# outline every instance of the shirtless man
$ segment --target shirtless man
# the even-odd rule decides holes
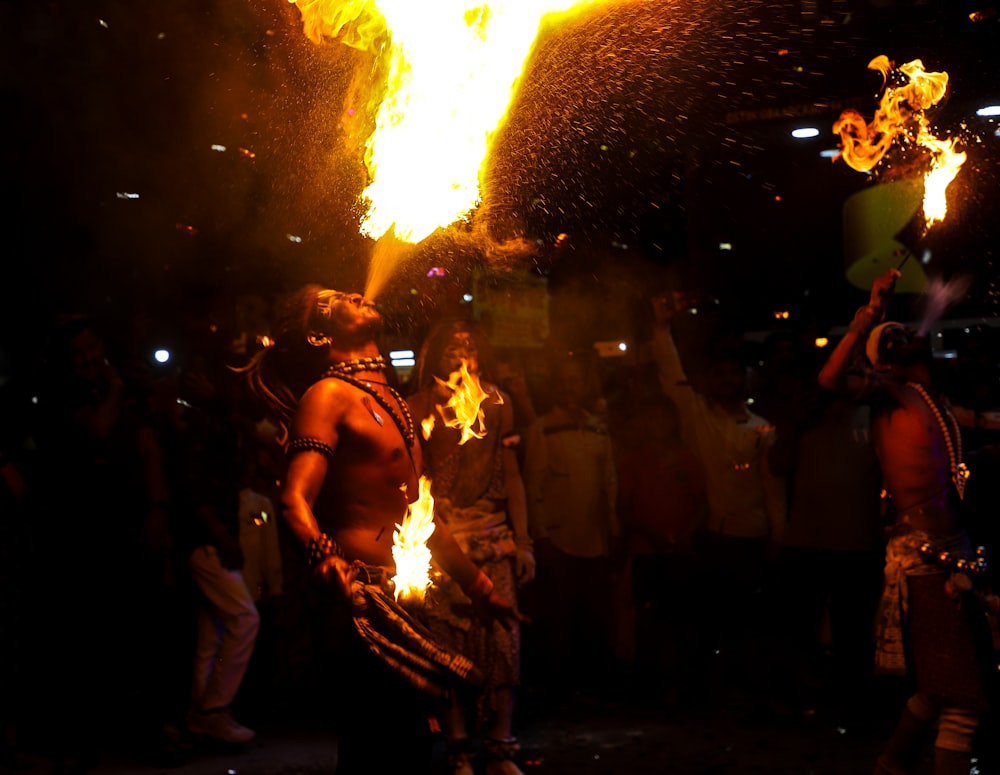
[[[922,741],[937,720],[934,757],[936,775],[968,774],[973,739],[981,714],[989,709],[987,690],[989,634],[983,606],[987,596],[977,592],[976,582],[982,571],[959,519],[958,508],[968,473],[962,460],[960,432],[944,396],[932,385],[930,342],[902,324],[882,321],[898,272],[891,270],[874,281],[869,304],[858,310],[850,327],[821,370],[818,381],[822,387],[870,404],[873,440],[894,514],[886,548],[884,592],[877,624],[876,669],[885,674],[905,674],[914,679],[917,690],[906,703],[894,734],[877,762],[876,773],[886,775],[911,772]],[[855,359],[862,347],[870,367],[855,371]]]
[[[421,461],[414,425],[405,402],[388,382],[375,339],[383,320],[373,304],[356,295],[308,285],[285,301],[274,334],[275,344],[261,352],[244,368],[252,391],[267,403],[288,430],[288,468],[281,496],[281,511],[289,527],[307,551],[314,576],[334,590],[341,602],[356,602],[359,573],[366,582],[393,571],[392,534],[418,496]],[[338,746],[338,773],[382,771],[430,772],[432,746],[427,699],[372,656],[367,644],[353,637],[345,654],[352,681],[361,689],[331,699],[346,706]],[[511,625],[520,618],[512,604],[496,592],[490,579],[465,556],[441,519],[435,518],[435,530],[427,543],[437,564],[463,589],[481,614]]]

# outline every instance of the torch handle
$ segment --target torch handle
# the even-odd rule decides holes
[[[909,257],[909,253],[904,258],[896,269],[890,270],[886,274],[892,273],[891,280],[885,285],[878,289],[877,295],[878,299],[878,307],[877,322],[881,320],[885,315],[892,300],[894,295],[895,284],[901,274],[901,268]]]

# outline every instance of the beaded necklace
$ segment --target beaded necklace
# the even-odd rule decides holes
[[[960,499],[964,499],[964,493],[966,482],[971,472],[962,460],[962,442],[960,429],[957,421],[952,412],[946,409],[948,421],[947,424],[941,410],[922,385],[915,382],[906,382],[908,386],[914,389],[922,398],[934,415],[943,434],[948,454],[952,480]]]
[[[325,375],[329,377],[342,376],[346,375],[349,376],[356,373],[367,371],[382,371],[386,369],[387,365],[383,356],[376,356],[337,362],[330,366]]]
[[[368,358],[342,362],[333,365],[324,373],[324,377],[338,379],[352,385],[368,395],[390,416],[403,438],[408,449],[412,449],[415,442],[415,433],[413,420],[407,404],[401,395],[390,385],[383,383],[388,391],[396,401],[402,413],[402,417],[384,397],[374,390],[371,385],[350,375],[362,371],[377,371],[385,368],[385,360],[380,356],[376,358]],[[375,420],[382,426],[382,418],[374,411]]]

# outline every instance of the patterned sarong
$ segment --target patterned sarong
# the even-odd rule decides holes
[[[477,716],[483,720],[496,711],[496,689],[519,686],[521,653],[520,626],[516,621],[506,628],[499,622],[483,622],[474,612],[471,601],[454,581],[445,576],[433,588],[427,612],[427,626],[435,639],[471,659],[482,672],[485,680],[477,700]],[[517,548],[511,529],[507,525],[506,513],[485,502],[461,509],[455,507],[444,497],[434,502],[462,550],[493,582],[497,592],[508,600],[517,601],[517,592],[514,574],[514,558]]]
[[[974,556],[967,535],[963,532],[947,538],[934,537],[905,523],[894,526],[886,547],[883,591],[876,623],[876,642],[875,669],[878,674],[903,676],[907,673],[907,644],[905,632],[910,620],[910,595],[908,577],[938,575],[943,586],[948,574],[941,567],[928,561],[919,549],[926,543],[931,543],[938,551],[947,551],[958,557],[969,559]]]
[[[448,697],[453,687],[462,683],[477,687],[483,683],[483,676],[471,660],[442,646],[434,641],[428,630],[396,602],[392,594],[380,585],[356,580],[352,587],[353,622],[357,633],[375,656],[412,686],[435,700],[442,700]]]

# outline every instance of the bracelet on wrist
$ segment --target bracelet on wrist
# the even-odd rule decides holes
[[[343,555],[342,551],[338,544],[327,534],[323,533],[308,540],[306,548],[306,557],[309,567],[313,569],[326,559],[333,556],[342,557]]]

